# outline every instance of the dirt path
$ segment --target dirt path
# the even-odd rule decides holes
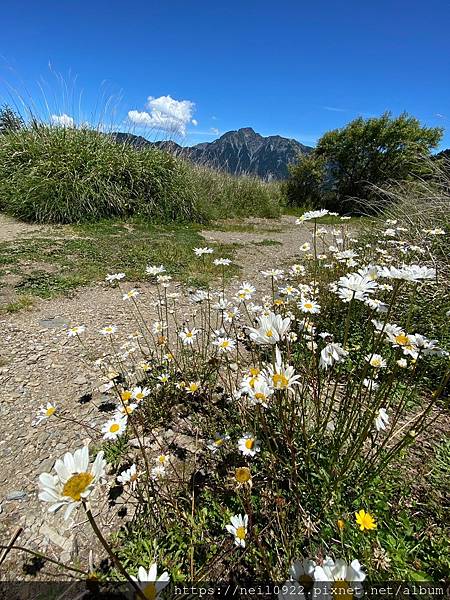
[[[95,427],[102,424],[108,417],[100,406],[107,398],[96,392],[91,400],[90,393],[100,385],[99,374],[91,369],[85,353],[76,339],[67,337],[67,326],[81,324],[86,326],[86,344],[95,347],[97,357],[110,350],[106,339],[97,332],[108,323],[119,326],[122,340],[137,329],[127,303],[123,301],[119,292],[101,283],[93,287],[81,289],[74,297],[38,302],[33,309],[1,317],[0,383],[4,392],[0,406],[1,427],[0,446],[0,540],[9,540],[18,527],[24,528],[19,540],[20,545],[38,549],[63,562],[69,562],[81,547],[90,545],[88,528],[63,521],[59,514],[50,517],[37,498],[37,480],[40,473],[51,469],[55,460],[68,450],[73,451],[87,441],[98,441],[98,435],[90,429],[83,430],[69,420],[54,418],[38,426],[33,424],[39,406],[53,401],[66,418],[73,415]],[[240,243],[235,261],[242,267],[242,273],[231,287],[236,289],[238,281],[247,280],[262,284],[259,271],[264,268],[283,266],[298,259],[300,245],[310,238],[310,228],[296,226],[294,217],[285,217],[276,221],[255,219],[244,222],[252,231],[221,231],[211,230],[203,232],[206,242]],[[18,239],[40,229],[0,217],[0,240]],[[153,305],[155,290],[151,285],[138,284],[145,313],[151,321],[155,317]],[[8,576],[24,577],[23,560],[18,560],[18,553],[11,553],[3,566]],[[112,511],[102,510],[103,525],[107,527],[113,519]]]

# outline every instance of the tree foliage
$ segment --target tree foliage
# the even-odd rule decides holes
[[[342,210],[351,210],[356,207],[358,199],[369,205],[373,188],[394,180],[401,181],[414,177],[425,177],[428,173],[430,152],[439,142],[444,131],[440,128],[423,127],[417,119],[405,113],[393,119],[390,113],[384,113],[381,117],[365,119],[359,117],[343,128],[330,131],[323,135],[307,162],[302,161],[291,169],[291,181],[288,187],[292,190],[297,189],[299,194],[295,196],[297,204],[309,203],[313,197],[317,203]],[[318,181],[317,174],[322,171],[322,179]],[[294,199],[291,193],[290,202]]]

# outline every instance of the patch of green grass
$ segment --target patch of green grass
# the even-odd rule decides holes
[[[13,314],[25,309],[31,308],[33,305],[33,298],[28,295],[20,295],[16,301],[8,303],[4,307],[0,307],[0,313],[4,312],[5,313]]]
[[[282,243],[276,240],[268,239],[264,239],[264,240],[256,242],[255,243],[254,245],[257,246],[280,246],[283,244]]]
[[[235,222],[217,221],[213,223],[208,225],[208,229],[213,230],[226,232],[251,233],[278,233],[283,232],[283,228],[275,225],[271,227],[263,226],[259,224],[246,222],[241,223]]]
[[[201,225],[155,225],[143,219],[136,218],[125,221],[108,220],[77,225],[65,229],[66,238],[36,237],[0,244],[0,265],[6,266],[22,278],[13,286],[19,298],[3,310],[16,311],[30,303],[21,299],[34,297],[49,298],[73,292],[76,288],[103,280],[107,273],[124,271],[130,281],[146,280],[145,267],[149,264],[164,264],[168,273],[177,280],[189,285],[206,286],[213,280],[219,280],[223,274],[221,268],[214,266],[211,256],[204,260],[196,257],[192,248],[205,245],[205,239],[200,235]],[[214,257],[233,258],[235,245],[214,244]],[[224,271],[227,279],[238,273],[238,266],[232,265]]]

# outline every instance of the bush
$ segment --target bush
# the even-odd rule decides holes
[[[77,222],[111,216],[120,216],[139,212],[157,220],[192,220],[200,217],[193,201],[186,188],[187,169],[184,165],[166,153],[153,149],[146,149],[138,152],[124,145],[119,145],[103,134],[94,130],[61,128],[40,125],[10,133],[0,137],[0,208],[21,219],[29,221],[63,223]]]
[[[302,159],[299,164],[291,169],[291,180],[288,185],[291,192],[291,202],[297,205],[313,201],[314,205],[320,204],[331,210],[344,211],[360,210],[359,199],[367,200],[365,207],[370,212],[373,198],[373,186],[381,186],[392,180],[400,181],[430,175],[430,151],[437,146],[442,136],[442,129],[423,127],[417,119],[406,114],[393,119],[388,112],[378,118],[356,119],[343,128],[331,131],[323,135],[313,153],[306,161]]]
[[[276,182],[268,183],[257,178],[245,175],[235,176],[222,172],[213,170],[205,167],[192,165],[190,173],[191,177],[191,184],[193,188],[199,209],[208,219],[215,219],[233,217],[256,216],[271,218],[279,215],[282,202],[281,188]]]

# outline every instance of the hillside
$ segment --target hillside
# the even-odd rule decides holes
[[[151,142],[142,137],[127,133],[116,133],[112,134],[118,141],[130,143],[139,149],[148,145],[155,145],[189,159],[198,164],[206,165],[235,175],[244,174],[252,174],[267,180],[284,179],[288,177],[288,164],[296,161],[298,155],[309,153],[313,148],[304,145],[296,140],[277,136],[264,137],[257,133],[251,128],[242,128],[236,131],[229,131],[216,140],[187,147],[183,147],[172,141]]]

